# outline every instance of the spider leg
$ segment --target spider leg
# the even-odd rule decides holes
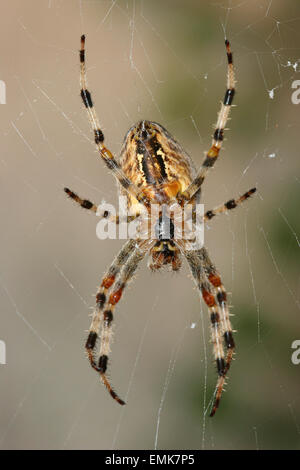
[[[134,274],[138,265],[142,260],[146,254],[147,250],[143,248],[142,243],[131,239],[125,246],[109,269],[102,282],[101,287],[96,297],[97,303],[97,308],[93,318],[88,339],[86,345],[89,359],[93,368],[100,373],[101,379],[110,394],[119,404],[124,405],[125,403],[116,393],[113,389],[107,377],[106,373],[108,361],[108,356],[110,352],[110,345],[112,337],[112,331],[113,313],[116,305],[119,301],[127,284]],[[101,317],[102,317],[99,358],[97,363],[95,359],[94,350],[100,327]],[[107,295],[109,289],[109,296]]]
[[[219,215],[235,208],[243,202],[245,201],[256,192],[256,188],[252,188],[237,199],[232,199],[226,202],[226,203],[206,212],[204,216],[204,222],[211,220],[214,216]]]
[[[218,157],[222,144],[225,126],[228,119],[235,92],[235,77],[231,50],[229,41],[225,40],[227,55],[227,60],[228,64],[227,71],[227,87],[224,98],[218,117],[211,147],[207,153],[201,167],[197,173],[195,178],[186,190],[182,193],[181,198],[184,200],[190,200],[199,190],[209,170],[215,163]]]
[[[224,341],[227,351],[224,374],[220,376],[218,381],[214,404],[210,416],[214,415],[219,405],[225,381],[226,376],[231,364],[235,347],[235,343],[233,337],[233,333],[227,301],[227,296],[226,291],[222,283],[221,278],[216,268],[210,259],[207,250],[203,247],[199,253],[208,280],[211,285],[221,313],[221,319]]]
[[[83,199],[79,197],[76,193],[72,191],[68,188],[64,188],[65,193],[66,191],[67,196],[74,200],[74,201],[82,207],[95,213],[97,212],[97,206],[92,202],[86,199]]]
[[[91,324],[87,341],[85,346],[90,363],[93,368],[98,371],[98,367],[95,358],[95,351],[97,340],[98,338],[102,320],[109,323],[111,317],[103,315],[103,311],[109,289],[112,287],[123,265],[128,259],[135,249],[136,244],[134,240],[129,240],[122,248],[105,274],[96,295],[96,307],[94,311]]]
[[[89,200],[80,198],[78,195],[69,189],[68,188],[64,188],[64,190],[69,197],[82,207],[95,213],[102,218],[106,218],[109,219],[117,224],[119,224],[122,219],[121,219],[119,215],[113,216],[112,216],[110,212],[106,210],[104,210],[102,214],[97,213],[98,211],[98,206],[97,206]],[[127,216],[127,223],[129,223],[136,219],[141,214],[137,213],[136,214],[131,216]]]
[[[213,416],[219,404],[228,368],[228,358],[225,359],[223,344],[224,324],[223,313],[219,297],[215,295],[211,283],[207,277],[203,263],[202,256],[202,249],[196,251],[183,249],[183,252],[187,260],[193,276],[195,283],[201,294],[204,301],[209,309],[211,325],[211,334],[213,346],[214,356],[216,363],[218,375],[217,392],[213,408],[213,412],[209,416]],[[222,294],[224,298],[223,291]]]
[[[87,88],[85,57],[85,37],[83,34],[81,37],[80,62],[80,79],[81,97],[87,111],[88,115],[94,134],[95,143],[100,155],[109,169],[115,176],[122,187],[139,201],[146,203],[148,200],[141,190],[138,189],[134,184],[124,173],[120,165],[116,160],[111,151],[104,146],[104,135],[101,129],[98,117],[93,104],[91,94]]]

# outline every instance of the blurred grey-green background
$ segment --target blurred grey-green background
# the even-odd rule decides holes
[[[292,104],[293,82],[300,78],[300,5],[298,0],[214,0],[210,1],[180,0],[146,1],[126,0],[1,0],[0,79],[6,83],[6,104],[1,104],[1,266],[0,283],[1,317],[0,339],[6,343],[7,365],[0,365],[0,446],[4,449],[20,448],[211,449],[292,449],[300,447],[300,365],[292,364],[292,342],[300,338],[299,303],[299,155],[300,104]],[[79,37],[84,32],[87,36],[88,80],[109,148],[118,154],[125,133],[132,124],[142,118],[160,121],[182,144],[198,166],[210,144],[213,126],[225,88],[226,60],[224,48],[224,34],[231,40],[237,76],[237,94],[220,160],[205,182],[203,196],[206,210],[257,185],[258,194],[241,208],[208,224],[204,240],[229,292],[236,334],[237,352],[219,411],[212,420],[206,413],[214,393],[216,373],[212,359],[207,310],[201,305],[186,266],[176,275],[167,272],[152,275],[144,263],[116,311],[116,328],[109,374],[115,387],[128,404],[122,409],[110,398],[86,360],[83,347],[95,293],[103,273],[123,242],[96,239],[96,219],[67,200],[62,190],[65,185],[92,201],[117,203],[116,185],[95,152],[88,121],[79,97],[79,74],[78,59]]]

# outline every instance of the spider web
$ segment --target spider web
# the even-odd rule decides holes
[[[1,365],[0,448],[203,449],[231,449],[300,448],[299,366],[291,362],[293,340],[299,339],[299,223],[294,204],[299,193],[298,156],[299,105],[292,103],[293,82],[299,78],[300,58],[299,36],[300,10],[298,1],[260,0],[198,1],[86,0],[51,0],[22,2],[15,0],[8,5],[0,28],[7,41],[1,41],[1,77],[6,86],[6,104],[0,104],[2,116],[1,162],[2,212],[2,266],[0,285],[2,308],[1,340],[5,342],[7,365]],[[206,230],[205,243],[230,295],[232,320],[236,333],[237,352],[220,408],[214,419],[207,418],[216,383],[216,373],[212,358],[207,310],[201,304],[186,267],[178,274],[162,273],[152,275],[143,264],[116,312],[115,340],[110,363],[111,381],[128,406],[120,408],[109,397],[88,364],[82,351],[97,286],[105,269],[121,246],[121,241],[96,239],[96,219],[67,201],[62,189],[65,185],[98,204],[103,200],[117,204],[116,188],[95,151],[88,122],[79,98],[78,40],[83,32],[87,35],[87,76],[109,149],[118,154],[124,134],[133,123],[143,118],[158,121],[167,128],[191,155],[197,167],[207,149],[226,84],[226,58],[223,42],[225,35],[231,40],[237,76],[237,95],[219,161],[204,183],[202,203],[209,209],[256,186],[259,194],[234,212],[211,221]]]

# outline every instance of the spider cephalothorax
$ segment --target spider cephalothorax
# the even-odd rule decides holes
[[[174,241],[170,240],[166,241],[157,242],[151,250],[151,258],[149,258],[148,267],[153,271],[158,270],[163,267],[170,266],[172,271],[178,271],[180,268],[182,263],[181,261],[181,257],[179,249],[175,245]]]
[[[155,224],[155,233],[157,241],[150,251],[151,256],[148,263],[149,268],[154,271],[166,266],[170,265],[173,271],[178,271],[181,266],[181,259],[180,252],[174,241],[175,229],[173,219],[169,217],[162,212],[159,216]]]
[[[115,307],[120,300],[125,287],[132,278],[139,263],[149,253],[149,268],[156,270],[169,265],[174,272],[180,268],[182,256],[186,259],[197,287],[209,310],[210,315],[212,343],[218,376],[215,398],[210,415],[213,416],[218,407],[228,370],[231,363],[235,347],[230,319],[226,293],[219,274],[211,260],[205,247],[191,249],[187,237],[177,237],[177,219],[171,209],[177,204],[182,210],[188,205],[192,205],[192,215],[200,195],[201,187],[208,171],[216,162],[222,145],[224,130],[235,92],[235,81],[232,58],[229,42],[225,41],[228,65],[227,74],[227,87],[217,122],[211,147],[197,173],[188,155],[164,127],[152,121],[142,120],[130,129],[126,135],[118,162],[104,144],[104,139],[90,93],[87,89],[85,71],[85,37],[81,36],[80,71],[81,96],[88,113],[94,133],[95,143],[100,155],[119,183],[121,194],[127,197],[128,222],[140,218],[143,211],[150,220],[152,205],[159,205],[159,210],[154,221],[154,229],[147,238],[141,236],[127,241],[105,274],[103,278],[96,296],[96,305],[86,345],[86,350],[91,366],[97,371],[110,394],[120,404],[125,404],[112,388],[106,373],[110,348]],[[203,218],[204,222],[219,214],[235,208],[255,192],[254,187],[241,196],[205,213]],[[66,187],[65,192],[82,207],[98,214],[96,205],[88,200],[82,198]],[[112,218],[116,224],[120,222],[120,216],[113,217],[106,209],[101,215],[105,218]],[[98,338],[100,338],[99,352],[95,351]]]

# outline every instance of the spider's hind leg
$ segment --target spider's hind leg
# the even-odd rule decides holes
[[[79,52],[80,64],[80,87],[81,89],[80,94],[88,115],[89,119],[94,135],[94,140],[99,154],[108,168],[116,178],[122,187],[139,201],[147,203],[148,199],[141,190],[135,186],[133,182],[126,176],[120,165],[112,153],[104,144],[104,135],[100,126],[99,120],[94,106],[91,94],[87,87],[85,52],[85,35],[81,35],[81,47]]]
[[[181,197],[186,201],[191,199],[199,190],[205,179],[208,172],[214,165],[219,155],[224,138],[224,131],[229,115],[235,93],[235,83],[236,83],[233,65],[233,59],[229,41],[225,40],[226,51],[227,55],[227,86],[224,98],[219,112],[215,130],[211,147],[207,153],[201,166],[197,173],[195,178],[189,186],[183,193]]]

